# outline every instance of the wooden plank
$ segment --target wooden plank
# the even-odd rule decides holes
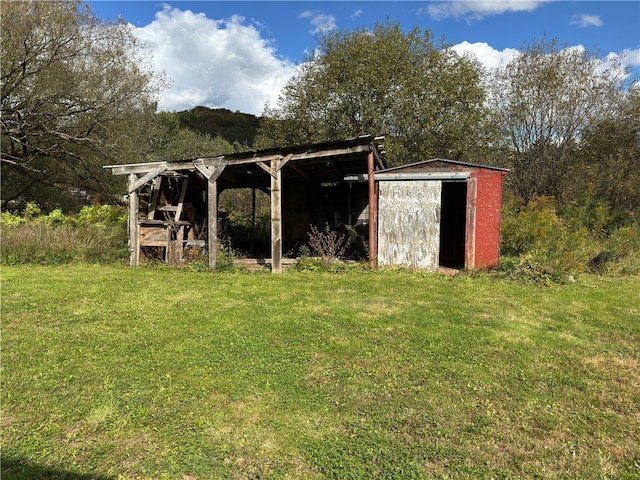
[[[138,223],[139,209],[139,199],[137,191],[135,188],[131,188],[138,178],[136,174],[130,174],[128,183],[130,188],[128,210],[129,257],[129,262],[130,266],[139,266],[139,252],[140,248],[139,243],[139,227]]]
[[[376,190],[376,185],[374,177],[374,165],[373,152],[369,152],[367,159],[368,179],[368,223],[369,263],[371,268],[376,268],[378,252],[377,234],[378,234],[376,222],[377,212],[375,208],[378,196]]]
[[[168,227],[162,223],[158,225],[140,225],[139,229],[140,247],[145,246],[168,247],[169,235]]]
[[[207,225],[208,266],[209,270],[215,270],[217,263],[217,252],[218,248],[217,231],[217,224],[218,220],[217,209],[217,181],[207,182],[207,202],[208,206]]]
[[[467,184],[466,214],[465,243],[465,269],[470,270],[475,269],[475,261],[476,225],[477,190],[477,178],[471,178]]]
[[[153,179],[151,196],[149,208],[147,217],[150,221],[155,219],[155,209],[156,211],[159,196],[160,188],[162,181],[162,177],[157,177]]]
[[[249,271],[255,271],[261,269],[270,265],[272,265],[272,259],[268,258],[243,258],[239,259],[235,259],[233,262],[235,266],[241,267]],[[289,267],[294,266],[298,259],[290,258],[282,258],[281,262],[283,270]]]
[[[271,161],[271,170],[275,172],[275,176],[271,177],[271,229],[272,273],[282,273],[282,210],[281,193],[282,173],[278,166],[280,160],[276,159]]]
[[[179,196],[175,214],[174,219],[175,222],[179,222],[182,214],[183,206],[189,180],[188,177],[184,178]]]
[[[266,172],[272,177],[274,177],[277,175],[276,174],[275,170],[271,169],[273,168],[268,166],[264,163],[262,162],[257,162],[257,165]],[[273,164],[274,161],[277,161],[275,160],[271,162]]]
[[[280,170],[291,160],[293,156],[292,154],[289,154],[283,158],[279,163],[278,166],[278,170]]]
[[[140,188],[166,170],[166,165],[160,165],[159,167],[147,173],[141,177],[136,179],[136,181],[132,183],[130,180],[129,185],[129,193]]]
[[[440,210],[442,182],[438,181],[387,181],[379,183],[379,212],[378,257],[379,265],[407,266],[414,269],[436,271],[439,261],[440,223]]]
[[[210,182],[216,181],[224,170],[228,163],[227,161],[221,159],[217,160],[215,164],[207,166],[201,158],[193,162],[194,167]]]

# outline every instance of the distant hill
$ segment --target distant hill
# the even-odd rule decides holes
[[[218,135],[232,144],[236,142],[252,147],[260,121],[260,118],[253,115],[239,112],[233,112],[227,109],[213,109],[202,106],[198,106],[190,110],[177,112],[180,124],[182,126],[214,137]]]

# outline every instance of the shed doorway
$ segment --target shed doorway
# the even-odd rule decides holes
[[[465,264],[466,226],[467,222],[466,218],[467,204],[467,182],[442,182],[442,195],[440,225],[440,236],[439,259],[440,266],[456,269],[463,269]]]

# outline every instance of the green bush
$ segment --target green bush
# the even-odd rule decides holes
[[[120,207],[116,207],[109,205],[93,205],[83,207],[76,217],[74,217],[75,222],[80,225],[83,224],[93,225],[97,227],[103,227],[115,225],[122,225],[126,226],[127,218],[127,213],[125,209]]]
[[[584,200],[564,208],[560,214],[554,197],[537,197],[527,203],[514,196],[507,196],[503,211],[501,252],[502,251],[501,271],[522,278],[540,283],[563,282],[582,272],[633,274],[640,272],[638,257],[640,250],[640,229],[638,225],[618,227],[620,220],[606,203],[590,199]]]
[[[621,227],[613,231],[610,236],[603,241],[601,251],[604,252],[609,252],[608,261],[603,264],[597,273],[606,274],[635,275],[640,275],[640,222]]]
[[[0,225],[7,227],[13,227],[21,225],[27,221],[24,217],[14,213],[5,211],[0,214]]]
[[[4,211],[1,218],[2,242],[0,258],[1,262],[8,265],[25,264],[61,264],[74,262],[105,263],[124,262],[128,257],[127,236],[126,232],[127,218],[125,210],[121,207],[105,206],[96,206],[84,207],[78,215],[64,215],[59,208],[44,216],[39,206],[29,203],[21,215]]]
[[[508,197],[505,206],[502,228],[502,251],[504,255],[518,258],[515,268],[510,272],[531,280],[545,282],[556,282],[575,274],[584,270],[588,256],[587,249],[589,236],[586,227],[570,228],[567,222],[557,214],[555,199],[551,197],[538,197],[525,204],[522,200],[515,197]]]

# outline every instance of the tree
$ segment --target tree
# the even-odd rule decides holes
[[[623,96],[620,108],[609,111],[607,117],[602,119],[583,132],[580,152],[578,157],[581,175],[574,185],[576,189],[571,194],[576,198],[587,193],[595,198],[605,202],[615,210],[630,215],[637,214],[640,207],[640,138],[640,88],[636,87],[627,91]]]
[[[509,184],[514,193],[526,200],[538,195],[550,195],[562,198],[568,184],[573,182],[572,175],[576,166],[576,159],[584,132],[606,117],[608,111],[617,109],[621,96],[624,75],[621,68],[614,64],[607,66],[593,53],[577,47],[561,48],[556,40],[548,41],[544,39],[525,46],[518,55],[503,69],[496,70],[491,78],[489,98],[496,121],[504,136],[506,151],[510,152],[507,166],[512,168],[512,173],[508,178]]]
[[[422,32],[418,27],[405,34],[398,24],[388,22],[371,28],[323,33],[319,38],[319,46],[315,56],[301,65],[299,73],[287,84],[275,107],[267,106],[258,137],[257,147],[330,140],[368,134],[386,135],[385,144],[389,159],[398,164],[440,156],[456,159],[464,157],[481,144],[484,92],[480,84],[480,66],[468,58],[458,56],[454,51],[442,45],[438,48],[434,46],[430,31]]]
[[[160,112],[155,115],[152,130],[149,136],[151,143],[148,161],[172,161],[202,157],[212,157],[220,155],[234,153],[234,147],[220,136],[214,137],[204,135],[187,128],[180,127],[180,113]]]
[[[146,69],[139,44],[126,24],[99,21],[86,4],[77,1],[3,2],[0,12],[1,28],[1,134],[2,204],[20,197],[41,202],[66,203],[75,189],[80,189],[94,195],[111,195],[114,191],[114,179],[100,167],[107,163],[123,163],[141,157],[147,147],[145,138],[155,109],[155,97],[162,85],[162,77]]]

